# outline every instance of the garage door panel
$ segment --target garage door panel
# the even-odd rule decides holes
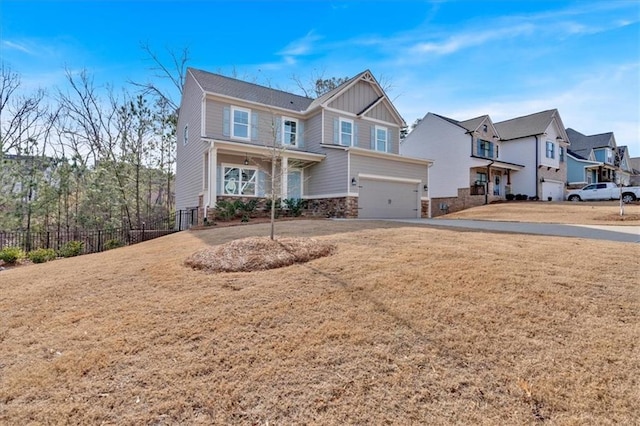
[[[417,184],[413,183],[380,180],[366,179],[361,179],[361,184],[359,190],[359,217],[364,218],[418,218],[419,194]]]
[[[542,182],[542,200],[546,200],[551,196],[553,201],[564,201],[564,185],[559,182]]]

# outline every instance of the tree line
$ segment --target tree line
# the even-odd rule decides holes
[[[143,47],[156,66],[150,83],[133,83],[119,89],[98,86],[88,71],[73,72],[66,69],[63,87],[46,90],[41,88],[27,93],[22,84],[20,74],[4,63],[0,63],[0,230],[65,231],[124,227],[139,228],[145,220],[167,218],[174,208],[173,190],[178,103],[158,86],[159,78],[168,78],[181,93],[188,56],[186,49],[178,54],[172,53],[172,68],[165,67],[148,47]]]

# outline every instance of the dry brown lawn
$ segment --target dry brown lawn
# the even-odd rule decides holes
[[[237,239],[269,233],[265,224],[182,232],[137,245],[97,254],[0,271],[0,424],[261,424],[363,424],[431,424],[518,425],[542,422],[559,425],[638,424],[640,395],[638,244],[439,229],[395,223],[315,220],[277,224],[279,236],[313,237],[336,245],[334,254],[302,264],[260,272],[209,274],[186,267],[183,260],[198,250]]]
[[[513,202],[490,204],[453,213],[441,217],[448,219],[474,219],[504,221],[513,221],[547,223],[586,224],[584,225],[614,225],[618,226],[635,225],[640,225],[640,202],[624,205],[624,215],[620,216],[620,204],[616,201],[602,202]]]

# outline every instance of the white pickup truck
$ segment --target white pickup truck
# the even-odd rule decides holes
[[[640,187],[618,187],[614,182],[603,182],[601,183],[594,183],[577,190],[572,190],[567,193],[567,200],[572,201],[609,200],[619,199],[622,193],[622,201],[626,203],[632,202],[640,198]]]

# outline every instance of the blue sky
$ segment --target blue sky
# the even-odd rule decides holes
[[[88,69],[99,83],[122,87],[128,80],[143,81],[150,75],[149,62],[140,45],[146,43],[168,61],[166,49],[189,48],[191,67],[235,76],[285,90],[299,92],[292,76],[306,82],[313,76],[350,77],[368,68],[385,88],[408,125],[429,111],[462,120],[485,114],[498,121],[557,107],[565,125],[588,135],[613,131],[618,145],[628,145],[632,156],[640,156],[640,3],[636,0],[575,1],[457,1],[453,0],[399,1],[265,1],[56,1],[0,0],[0,58],[22,77],[24,88],[42,87],[51,90],[63,86],[65,67],[71,70]]]

